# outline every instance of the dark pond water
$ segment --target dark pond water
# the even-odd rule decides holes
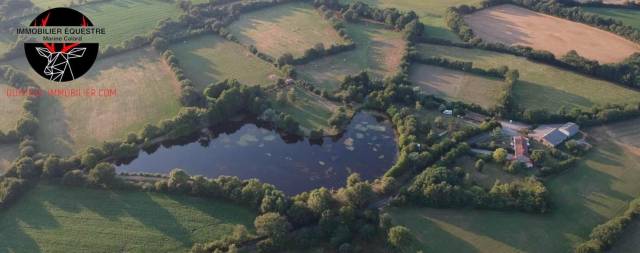
[[[192,175],[201,175],[209,177],[216,177],[222,175],[236,176],[242,179],[255,178],[274,185],[288,194],[295,194],[323,186],[329,188],[336,188],[344,186],[347,176],[352,172],[360,173],[363,179],[371,180],[380,176],[395,163],[397,151],[393,129],[389,122],[366,112],[361,112],[356,115],[345,133],[338,138],[326,138],[320,143],[310,143],[309,140],[283,137],[267,126],[254,123],[240,123],[214,129],[210,140],[203,140],[197,137],[179,144],[165,144],[150,154],[143,152],[130,163],[118,166],[118,172],[129,172],[167,173],[174,168],[180,168]]]

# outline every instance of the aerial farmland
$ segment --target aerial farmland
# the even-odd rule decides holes
[[[639,246],[640,221],[640,95],[640,4],[628,1],[366,0],[22,0],[0,2],[0,163],[0,252],[341,252],[635,252]],[[70,27],[88,33],[82,37],[55,37]]]

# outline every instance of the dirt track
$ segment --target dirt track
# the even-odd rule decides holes
[[[602,63],[618,62],[626,58],[635,52],[640,52],[640,45],[614,34],[594,27],[543,14],[512,5],[502,5],[483,10],[464,17],[465,21],[470,25],[476,35],[487,41],[496,42],[512,45],[523,45],[552,52],[557,56],[561,56],[573,49],[586,58],[597,60]]]

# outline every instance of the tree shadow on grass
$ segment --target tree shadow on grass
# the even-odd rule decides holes
[[[164,207],[154,200],[149,193],[141,192],[125,192],[105,190],[99,190],[79,188],[71,189],[63,192],[67,193],[63,198],[49,199],[49,203],[67,212],[74,213],[78,213],[85,209],[95,213],[106,219],[116,222],[121,222],[124,218],[131,217],[144,225],[144,226],[160,232],[165,235],[179,242],[184,246],[189,246],[193,243],[190,238],[190,232],[178,222],[177,218]]]
[[[58,98],[51,96],[42,96],[41,98],[39,110],[40,129],[38,131],[38,144],[42,150],[54,153],[63,156],[68,156],[73,154],[73,147],[75,143],[69,132],[68,118],[66,110]]]
[[[542,105],[541,107],[549,109],[554,108],[557,110],[564,106],[568,108],[590,108],[594,102],[587,98],[562,90],[554,88],[553,85],[545,85],[527,81],[521,80],[514,85],[513,91],[516,102],[524,109],[532,109],[531,105],[536,104]],[[554,110],[550,110],[550,112],[555,112]]]

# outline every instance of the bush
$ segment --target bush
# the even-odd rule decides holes
[[[115,168],[112,164],[106,163],[98,163],[94,168],[89,171],[88,179],[92,184],[100,186],[109,186],[113,184],[116,176]]]
[[[62,178],[62,184],[69,186],[81,186],[79,187],[85,186],[87,182],[87,178],[86,177],[82,171],[77,169],[75,170],[71,170],[67,172],[66,172]]]
[[[395,226],[388,230],[387,238],[388,244],[397,249],[401,249],[407,247],[411,240],[411,235],[410,230],[403,226]]]

